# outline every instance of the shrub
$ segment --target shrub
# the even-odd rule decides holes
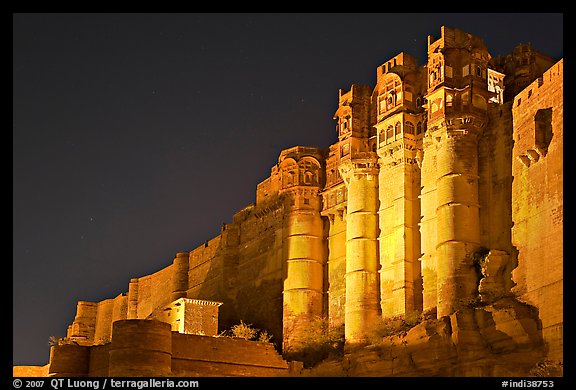
[[[344,325],[334,326],[330,326],[327,318],[317,317],[309,323],[309,327],[305,337],[301,341],[298,351],[289,354],[291,359],[303,361],[305,368],[311,367],[328,358],[339,357],[343,357],[344,347]]]
[[[232,326],[231,329],[232,336],[248,340],[251,340],[255,339],[257,334],[259,330],[252,327],[252,324],[246,324],[241,320],[239,324]]]
[[[50,336],[49,338],[49,342],[48,342],[50,346],[69,345],[73,344],[77,346],[77,343],[71,339],[67,337],[62,337]]]
[[[530,370],[529,376],[542,377],[559,377],[563,376],[563,366],[562,362],[549,360],[548,359],[538,362],[535,367]]]
[[[265,330],[264,330],[260,332],[258,336],[258,341],[261,342],[270,342],[273,336],[270,334]]]
[[[423,318],[418,311],[414,311],[405,314],[392,317],[380,318],[379,319],[369,332],[369,341],[373,344],[379,344],[384,337],[403,334],[422,321]]]
[[[58,341],[58,337],[54,336],[50,336],[49,339],[49,343],[48,341],[49,346],[55,346],[59,345]]]

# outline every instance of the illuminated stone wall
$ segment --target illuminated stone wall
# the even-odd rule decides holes
[[[514,289],[521,299],[537,307],[542,324],[542,331],[552,359],[562,360],[563,333],[563,62],[562,59],[515,97],[512,108],[514,125],[514,144],[512,166],[512,216],[514,224],[512,231],[512,242],[518,251],[518,267],[513,271]]]
[[[329,147],[326,159],[326,180],[324,189],[322,193],[322,208],[321,215],[325,217],[327,230],[327,262],[326,266],[327,282],[325,288],[327,296],[327,310],[325,314],[329,320],[329,324],[332,329],[343,327],[345,319],[346,291],[345,277],[346,271],[346,220],[347,190],[338,169],[342,152],[341,145],[338,143]],[[337,124],[337,133],[342,125]]]
[[[371,125],[371,107],[370,103],[372,90],[369,86],[353,84],[349,91],[339,90],[339,106],[334,116],[337,123],[339,158],[338,170],[346,188],[346,196],[345,219],[346,223],[345,250],[345,290],[344,331],[347,342],[353,344],[366,342],[368,338],[368,330],[375,324],[379,314],[379,291],[378,272],[379,258],[378,235],[378,165],[375,150],[375,133]]]
[[[436,168],[434,172],[429,172],[435,182],[436,246],[428,249],[435,251],[437,311],[438,318],[451,314],[477,297],[477,276],[474,268],[473,257],[480,247],[480,234],[478,180],[478,141],[486,124],[488,100],[487,64],[490,56],[482,40],[465,32],[442,27],[440,39],[428,38],[428,103],[427,140],[423,158],[426,162],[428,152],[433,151]]]
[[[486,346],[505,336],[505,352],[514,354],[518,345],[528,348],[531,339],[535,348],[521,365],[525,368],[543,356],[561,363],[563,342],[563,60],[553,64],[550,58],[534,51],[527,45],[519,45],[511,56],[492,59],[482,39],[457,29],[442,27],[440,38],[428,37],[428,62],[418,67],[415,58],[402,52],[377,68],[376,87],[355,84],[338,92],[338,107],[334,115],[338,141],[326,149],[300,146],[282,150],[268,177],[256,186],[256,202],[236,212],[218,235],[188,252],[178,252],[171,264],[155,273],[130,280],[127,293],[96,303],[81,301],[67,335],[80,346],[102,345],[94,348],[94,356],[108,356],[104,347],[117,320],[158,318],[185,333],[164,310],[174,310],[182,298],[219,302],[219,332],[243,321],[273,335],[273,341],[287,353],[304,348],[309,326],[319,318],[327,319],[332,329],[343,326],[347,344],[368,343],[380,319],[396,318],[423,312],[426,319],[416,332],[432,331],[442,321],[452,327],[440,331],[448,344],[432,348],[436,357],[446,353],[448,360],[420,373],[483,374],[474,361],[476,355],[486,362],[498,360]],[[406,342],[421,344],[426,337],[415,333]],[[463,371],[443,371],[442,364],[459,365]],[[410,354],[426,366],[423,355],[413,350]],[[205,332],[202,324],[190,333]],[[545,341],[546,353],[541,352],[540,340]],[[105,368],[104,358],[93,364]],[[192,309],[183,321],[195,316]]]
[[[127,319],[127,297],[121,294],[114,298],[95,303],[93,302],[79,301],[77,305],[77,312],[74,321],[68,328],[67,333],[67,337],[81,345],[88,345],[104,343],[110,340],[112,328],[112,323],[117,320]]]
[[[34,368],[21,366],[14,369],[14,376],[42,376],[60,377],[64,376],[81,377],[155,377],[166,376],[207,377],[212,376],[227,377],[244,376],[259,377],[288,375],[289,366],[275,350],[273,344],[227,337],[215,337],[187,334],[171,331],[170,323],[154,320],[123,320],[114,323],[110,341],[103,345],[96,346],[62,345],[51,347],[50,364],[43,367]]]
[[[421,180],[419,159],[422,155],[422,140],[426,124],[424,111],[422,107],[422,97],[425,93],[425,73],[416,66],[416,59],[402,52],[377,69],[377,84],[372,97],[376,99],[377,131],[377,151],[379,158],[379,230],[380,296],[382,317],[389,317],[408,314],[422,311],[422,283],[420,261],[421,250],[419,225],[420,219],[420,204]]]

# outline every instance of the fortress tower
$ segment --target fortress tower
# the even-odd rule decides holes
[[[343,329],[346,346],[340,374],[380,376],[525,376],[553,361],[561,367],[563,359],[563,60],[557,62],[522,43],[509,56],[492,59],[482,39],[458,29],[442,27],[439,40],[428,36],[428,63],[418,66],[414,57],[402,52],[378,67],[375,87],[353,84],[348,91],[340,90],[334,117],[338,141],[327,148],[297,146],[281,151],[277,163],[256,189],[256,201],[234,214],[232,223],[224,224],[220,234],[189,252],[178,252],[169,266],[155,273],[130,280],[127,292],[100,302],[78,302],[77,312],[65,338],[73,344],[58,345],[51,359],[51,374],[79,374],[95,364],[108,375],[108,358],[121,373],[132,371],[133,361],[122,354],[128,348],[132,357],[142,355],[140,371],[148,373],[194,372],[187,360],[195,360],[200,337],[216,335],[241,321],[268,332],[286,360],[307,358],[316,346],[309,337],[318,319],[327,319],[332,335]],[[419,322],[390,336],[390,324],[420,313]],[[159,356],[162,363],[156,371],[148,366]],[[211,354],[222,340],[209,340]],[[327,347],[341,346],[341,337]],[[186,363],[178,369],[183,351]],[[383,333],[379,321],[388,327]],[[253,366],[249,355],[245,365]],[[271,368],[285,368],[284,362]]]
[[[335,114],[339,127],[339,139],[340,161],[338,169],[347,189],[346,224],[346,256],[345,279],[346,292],[345,317],[345,338],[348,343],[361,343],[367,341],[367,331],[374,323],[379,314],[378,248],[378,165],[375,151],[375,138],[370,125],[370,101],[371,89],[366,86],[353,85],[350,91],[344,93],[340,92],[338,109]]]
[[[442,27],[439,40],[428,37],[428,51],[427,130],[424,140],[424,152],[422,172],[422,217],[423,255],[422,260],[424,291],[424,309],[437,306],[437,318],[448,315],[477,296],[477,278],[473,263],[474,254],[480,250],[480,234],[478,184],[478,141],[486,124],[489,96],[487,77],[489,54],[481,39],[459,30]]]
[[[426,87],[425,68],[418,68],[414,57],[401,53],[377,69],[377,82],[372,98],[375,106],[377,137],[377,151],[379,158],[379,205],[380,291],[382,316],[387,317],[422,311],[422,285],[420,269],[420,233],[418,224],[420,219],[420,168],[418,162],[422,155],[422,140],[426,126],[426,114],[422,106]]]
[[[345,317],[346,291],[345,279],[346,267],[346,221],[347,189],[338,169],[342,151],[339,143],[330,146],[326,163],[326,183],[322,193],[323,205],[321,215],[327,217],[328,223],[327,243],[328,247],[327,272],[328,276],[327,285],[328,315],[330,328],[335,328],[343,326]],[[336,124],[336,132],[340,132],[340,124]]]
[[[319,191],[323,183],[322,166],[323,154],[319,148],[295,147],[282,152],[279,158],[278,175],[281,182],[280,195],[284,197],[285,212],[284,217],[284,255],[283,316],[283,351],[288,354],[299,350],[303,340],[306,336],[310,323],[323,316],[324,310],[323,306],[325,250],[323,237],[324,230],[320,212],[322,205]]]

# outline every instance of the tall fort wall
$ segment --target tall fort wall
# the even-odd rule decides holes
[[[173,263],[155,273],[130,280],[127,292],[98,303],[80,301],[67,336],[78,348],[68,347],[90,374],[106,372],[109,358],[124,364],[120,352],[114,351],[113,328],[124,320],[155,320],[171,323],[173,346],[157,349],[173,357],[161,356],[166,372],[210,372],[223,375],[218,366],[183,357],[181,347],[193,342],[198,348],[219,349],[219,340],[180,337],[219,332],[243,321],[274,335],[272,340],[287,359],[304,360],[317,319],[325,320],[326,332],[340,336],[330,344],[344,342],[346,358],[327,363],[335,375],[525,375],[543,361],[563,365],[563,64],[521,43],[509,56],[493,58],[482,40],[461,30],[442,27],[440,38],[428,37],[428,63],[419,67],[414,57],[402,52],[377,68],[376,86],[356,85],[338,92],[338,107],[334,115],[338,141],[326,149],[298,146],[283,150],[269,176],[256,187],[256,202],[238,211],[216,236],[191,251],[176,253]],[[406,323],[417,316],[409,331],[391,336],[381,331],[391,323]],[[90,348],[89,361],[81,357]]]
[[[512,242],[518,251],[518,266],[513,273],[515,284],[514,291],[519,294],[521,299],[537,307],[542,324],[544,339],[548,342],[550,358],[562,360],[563,334],[563,60],[555,64],[514,98],[513,106],[514,130],[514,142],[512,166],[513,181],[512,186],[512,209],[514,225],[512,229]]]

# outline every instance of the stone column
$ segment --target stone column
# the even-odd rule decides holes
[[[341,326],[345,320],[345,294],[346,288],[345,284],[346,262],[346,231],[345,210],[345,206],[342,205],[338,210],[334,210],[334,214],[328,214],[329,221],[328,246],[328,310],[330,326],[334,328]]]
[[[188,281],[189,259],[189,252],[178,252],[173,261],[174,269],[175,267],[174,274],[172,290],[173,289],[171,300],[172,302],[180,298],[187,298]]]
[[[377,158],[375,153],[362,153],[368,158],[349,160],[341,164],[339,168],[342,176],[347,186],[346,243],[346,275],[345,339],[348,344],[368,342],[369,332],[379,315],[378,246],[378,177]]]
[[[96,323],[98,311],[98,303],[83,301],[78,301],[76,315],[72,325],[68,327],[67,337],[80,345],[91,345],[95,342]]]
[[[138,319],[138,314],[137,310],[138,306],[138,284],[139,282],[137,278],[130,279],[128,294],[128,302],[127,319]]]
[[[436,217],[437,202],[436,163],[437,159],[436,142],[429,133],[423,138],[423,155],[421,159],[421,180],[420,207],[421,217],[420,221],[421,253],[420,262],[422,277],[423,293],[423,311],[429,311],[436,308],[438,299],[437,296],[437,264],[436,257],[437,235],[437,224]]]
[[[436,250],[437,263],[437,279],[438,293],[437,314],[438,318],[452,313],[460,307],[476,298],[478,293],[478,278],[473,262],[474,253],[480,249],[480,234],[478,188],[478,157],[477,134],[465,128],[463,129],[447,129],[439,143],[437,153],[437,234],[438,242]]]
[[[283,353],[298,352],[309,333],[310,327],[314,320],[322,318],[323,312],[323,272],[324,262],[323,223],[320,213],[320,199],[317,194],[317,189],[300,189],[293,192],[295,204],[289,210],[285,220],[286,261],[286,277],[284,282],[283,299]]]
[[[420,202],[418,198],[420,191],[420,171],[415,162],[415,142],[406,138],[403,145],[398,143],[378,149],[380,170],[379,175],[379,225],[380,233],[379,237],[380,273],[380,293],[382,316],[383,318],[409,314],[422,310],[422,298],[420,268],[420,233],[418,227],[420,216]]]

